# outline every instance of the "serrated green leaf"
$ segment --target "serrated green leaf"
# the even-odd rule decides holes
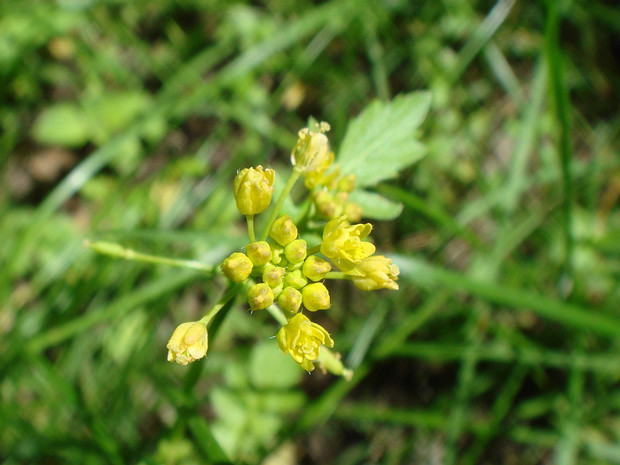
[[[344,174],[356,174],[357,185],[361,187],[374,185],[383,180],[395,177],[404,168],[412,164],[424,156],[426,147],[417,140],[415,130],[423,121],[429,109],[432,96],[427,92],[418,92],[399,96],[390,102],[375,101],[355,119],[349,125],[338,156],[338,162]]]
[[[350,196],[350,201],[359,205],[362,209],[364,218],[369,218],[379,220],[391,220],[397,218],[403,210],[403,204],[394,202],[378,194],[363,190],[354,190]]]
[[[86,143],[90,138],[90,132],[88,122],[84,117],[84,113],[77,105],[69,103],[61,103],[49,107],[43,111],[35,122],[32,131],[32,135],[36,141],[42,144],[56,145],[68,147],[78,147]]]

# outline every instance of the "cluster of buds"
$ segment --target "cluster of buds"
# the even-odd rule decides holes
[[[399,271],[389,258],[375,254],[375,246],[366,240],[372,229],[372,224],[353,224],[361,219],[361,208],[348,202],[348,196],[355,186],[354,175],[341,176],[338,167],[333,165],[334,155],[329,149],[325,133],[330,129],[328,123],[319,123],[312,130],[305,128],[299,132],[299,138],[291,155],[293,173],[267,220],[264,237],[257,241],[254,231],[254,217],[268,209],[272,200],[275,171],[261,167],[242,169],[234,179],[234,197],[238,210],[247,217],[249,243],[240,251],[234,252],[221,263],[220,270],[232,282],[245,284],[247,301],[251,312],[277,308],[282,325],[275,337],[280,349],[291,356],[304,370],[311,372],[320,359],[321,349],[334,347],[334,341],[326,330],[318,324],[311,321],[304,311],[311,313],[329,309],[331,305],[330,294],[324,283],[325,279],[348,279],[361,290],[398,289],[397,279]],[[322,224],[322,242],[310,246],[301,235],[297,224],[309,224],[294,221],[289,214],[279,215],[283,200],[290,192],[296,180],[303,176],[319,217],[330,220]],[[168,345],[170,361],[186,364],[204,356],[207,348],[206,325],[212,316],[211,310],[201,321],[181,324],[174,333]]]
[[[334,163],[335,155],[328,147],[328,141],[325,134],[331,127],[325,122],[315,124],[314,129],[306,128],[299,131],[297,143],[291,154],[291,162],[303,175],[306,187],[310,190],[315,210],[318,217],[325,220],[330,220],[343,215],[351,222],[359,222],[363,216],[361,206],[349,201],[349,195],[355,188],[355,175],[352,174],[341,176],[340,167]]]

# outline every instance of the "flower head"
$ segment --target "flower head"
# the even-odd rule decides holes
[[[310,321],[307,317],[300,313],[298,313],[285,325],[281,327],[276,336],[277,341],[280,348],[285,354],[289,353],[298,364],[304,369],[309,372],[314,370],[314,366],[312,362],[318,359],[321,344],[331,348],[334,346],[334,342],[326,330],[319,325]]]
[[[178,326],[173,333],[167,345],[168,353],[168,361],[177,363],[181,365],[186,365],[205,356],[208,348],[208,338],[207,327],[205,323],[199,321],[197,322],[187,322]]]
[[[265,169],[260,165],[255,168],[247,168],[240,171],[235,178],[233,189],[234,196],[238,210],[244,215],[254,215],[262,212],[267,209],[271,201],[274,189],[273,187],[275,175],[275,171],[271,169]]]
[[[399,268],[392,263],[391,259],[381,255],[377,255],[365,259],[360,264],[356,265],[356,269],[361,272],[363,276],[354,276],[351,278],[355,286],[363,290],[368,291],[382,289],[392,289],[396,290],[400,288],[396,282],[399,274]]]
[[[323,236],[323,241],[321,245],[321,253],[332,260],[343,272],[353,274],[355,269],[355,264],[359,263],[374,253],[376,249],[372,243],[363,241],[368,235],[372,229],[372,225],[368,223],[364,224],[349,225],[346,216],[341,216],[327,223],[324,229]]]

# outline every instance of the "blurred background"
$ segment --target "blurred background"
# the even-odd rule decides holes
[[[314,464],[620,464],[620,188],[619,127],[620,12],[613,1],[556,1],[244,0],[5,0],[0,3],[0,166],[0,458],[4,464],[191,464],[215,463]],[[83,247],[84,238],[109,240],[144,252],[216,263],[245,241],[245,226],[231,199],[232,178],[238,168],[259,164],[285,169],[297,132],[312,117],[331,123],[330,141],[336,152],[350,120],[375,99],[385,100],[416,90],[430,90],[433,104],[419,135],[427,155],[395,180],[376,186],[376,191],[403,207],[397,220],[373,223],[376,247],[401,265],[400,292],[363,293],[346,283],[330,282],[333,307],[322,322],[333,335],[346,363],[356,369],[352,382],[316,372],[309,376],[279,353],[272,338],[278,327],[264,315],[250,316],[243,301],[231,306],[210,344],[208,359],[184,368],[167,362],[165,345],[176,324],[196,319],[220,297],[224,282],[192,272],[101,257]]]

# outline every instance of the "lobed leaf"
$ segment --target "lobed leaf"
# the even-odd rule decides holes
[[[396,97],[392,102],[375,101],[349,124],[338,157],[338,162],[344,174],[356,174],[358,188],[374,185],[383,180],[396,177],[402,169],[416,162],[425,155],[425,146],[418,141],[415,130],[420,126],[429,110],[432,95],[428,92],[417,92]]]

